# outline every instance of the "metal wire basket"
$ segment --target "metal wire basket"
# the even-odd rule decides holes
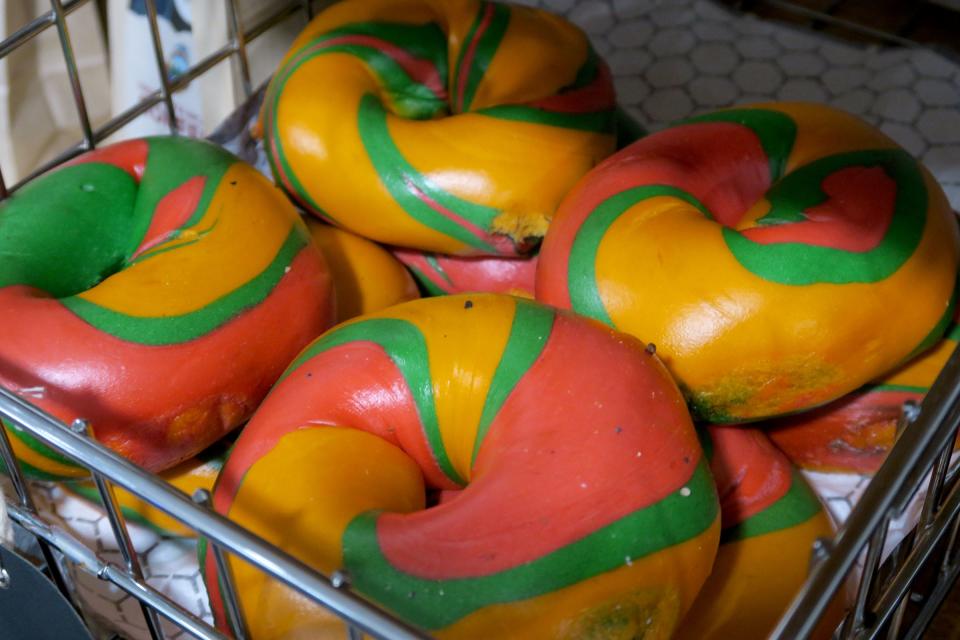
[[[861,560],[855,603],[838,633],[843,638],[920,637],[960,573],[960,475],[949,468],[960,417],[960,356],[955,352],[921,406],[906,406],[900,425],[908,425],[843,527],[832,540],[822,539],[813,547],[809,579],[773,633],[777,639],[809,637],[832,598]],[[61,572],[59,558],[114,584],[139,600],[151,638],[162,638],[161,616],[201,639],[227,637],[147,584],[112,488],[116,484],[180,520],[208,539],[225,582],[222,588],[235,638],[247,637],[239,605],[230,582],[225,553],[234,554],[333,611],[347,622],[350,638],[365,633],[382,638],[417,638],[425,635],[351,592],[346,575],[324,576],[274,546],[215,513],[208,506],[209,495],[188,496],[89,439],[84,421],[65,424],[12,393],[0,388],[0,418],[19,427],[91,471],[124,559],[124,567],[107,561],[65,529],[44,520],[37,509],[4,430],[0,428],[0,452],[14,486],[17,499],[7,504],[13,521],[36,537],[50,576],[68,599],[72,594]],[[236,0],[227,0],[228,42],[174,79],[168,78],[154,0],[145,1],[161,87],[98,128],[91,127],[65,16],[90,0],[50,0],[51,9],[0,42],[1,59],[47,29],[56,28],[69,77],[83,139],[13,185],[6,185],[0,170],[0,200],[48,169],[92,148],[142,114],[161,104],[166,111],[171,133],[178,133],[172,96],[227,58],[235,63],[246,96],[252,93],[247,45],[275,25],[298,12],[308,19],[313,14],[310,0],[280,2],[271,15],[253,25],[242,25]],[[924,485],[927,489],[918,526],[884,563],[881,558],[888,527]]]

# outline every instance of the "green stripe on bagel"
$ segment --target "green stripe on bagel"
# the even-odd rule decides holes
[[[438,467],[453,482],[461,486],[467,484],[453,466],[446,451],[440,431],[434,398],[426,340],[419,328],[405,320],[386,318],[374,318],[341,326],[321,337],[297,357],[280,379],[277,385],[308,360],[334,347],[352,342],[371,342],[380,346],[396,365],[406,382],[417,408],[424,434]]]
[[[377,76],[384,91],[389,97],[398,113],[411,118],[429,118],[446,110],[447,106],[442,96],[437,96],[427,87],[414,81],[394,59],[382,51],[369,45],[348,44],[352,36],[366,36],[379,39],[403,49],[416,57],[430,60],[436,67],[441,80],[445,82],[447,74],[446,57],[446,37],[436,24],[412,25],[381,23],[359,23],[332,30],[313,39],[294,53],[278,71],[270,85],[265,101],[267,157],[274,175],[285,177],[297,196],[302,198],[317,211],[324,211],[313,199],[297,177],[284,152],[278,125],[279,102],[286,84],[294,73],[304,64],[321,55],[340,53],[351,55],[362,61]],[[276,150],[271,154],[271,146]]]
[[[656,197],[674,197],[692,205],[706,216],[711,217],[704,205],[686,191],[672,186],[660,185],[649,185],[631,188],[609,197],[594,209],[577,232],[570,251],[567,280],[572,307],[576,312],[604,322],[610,326],[616,327],[603,304],[596,277],[596,256],[604,236],[612,224],[632,207],[641,201]]]
[[[356,589],[416,625],[433,630],[444,628],[477,610],[493,604],[519,601],[555,591],[612,570],[694,538],[704,532],[715,520],[719,511],[715,490],[704,458],[696,467],[685,486],[652,505],[634,512],[540,558],[493,575],[447,580],[424,579],[400,571],[392,566],[381,550],[377,536],[378,512],[368,512],[357,517],[348,525],[343,537],[344,564]]]
[[[911,156],[904,151],[898,149],[849,152],[825,157],[797,169],[785,176],[767,192],[766,197],[770,204],[770,211],[756,222],[758,226],[786,224],[805,221],[804,211],[827,200],[821,186],[822,181],[833,172],[850,167],[881,167],[895,182],[897,186],[892,220],[879,245],[867,252],[854,252],[836,248],[810,245],[797,242],[759,244],[744,236],[741,232],[724,226],[722,233],[726,244],[739,263],[759,277],[782,284],[800,286],[822,283],[841,284],[878,282],[895,273],[913,254],[921,240],[926,219],[927,195],[922,174]]]
[[[472,247],[496,254],[497,250],[485,240],[464,227],[454,219],[439,212],[417,193],[422,194],[448,211],[466,220],[485,231],[490,229],[493,221],[500,213],[497,209],[468,201],[440,189],[408,162],[391,137],[387,121],[387,112],[377,97],[368,93],[361,101],[358,117],[360,136],[366,151],[382,183],[400,207],[416,220]]]
[[[822,509],[820,502],[797,469],[792,469],[790,489],[778,500],[762,511],[733,526],[722,530],[721,535],[721,544],[771,533],[796,526],[805,522],[817,515]]]
[[[271,263],[259,274],[245,284],[198,310],[177,316],[155,317],[132,316],[106,308],[84,299],[74,296],[62,299],[61,303],[84,321],[102,331],[123,340],[154,346],[182,343],[201,337],[229,321],[246,310],[256,306],[268,297],[286,273],[287,268],[302,249],[307,246],[308,240],[299,227],[293,227]]]
[[[548,340],[555,316],[552,310],[525,300],[518,299],[510,333],[489,388],[480,418],[471,461],[475,460],[491,423],[498,413],[504,402],[519,381],[527,372],[540,355]]]

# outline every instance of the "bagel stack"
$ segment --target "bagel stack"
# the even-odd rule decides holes
[[[519,283],[496,266],[497,258],[519,261],[536,249],[561,198],[585,172],[614,150],[617,117],[610,73],[580,30],[564,20],[540,10],[480,0],[346,0],[319,14],[295,41],[267,89],[262,114],[264,144],[276,181],[305,209],[327,221],[375,241],[402,248],[406,255],[425,261],[461,256],[456,271],[467,275],[440,280],[443,292],[458,292],[464,287],[503,292],[514,290],[532,294],[532,267],[507,267],[524,273]],[[435,292],[437,279],[415,269],[426,292]]]
[[[406,303],[341,324],[308,347],[289,368],[233,447],[214,490],[214,508],[323,572],[346,569],[355,590],[413,624],[439,637],[605,637],[613,630],[622,637],[668,638],[704,581],[716,551],[719,515],[716,493],[682,397],[656,356],[643,343],[577,316],[509,296],[482,294],[438,297]],[[241,562],[232,562],[240,597],[254,638],[322,637],[343,632],[342,624],[316,608],[305,610],[301,597]],[[205,555],[205,577],[219,626],[228,628],[213,555]],[[435,494],[425,510],[426,489]]]
[[[765,636],[803,581],[811,542],[833,532],[823,509],[792,465],[823,470],[873,472],[893,443],[894,416],[905,399],[921,399],[956,342],[956,329],[942,340],[953,314],[960,239],[944,195],[926,169],[875,128],[834,108],[792,103],[746,105],[697,116],[611,153],[622,136],[609,71],[579,29],[542,11],[481,0],[344,0],[318,15],[293,44],[266,91],[260,127],[277,190],[226,153],[195,141],[150,139],[97,150],[0,204],[0,250],[13,257],[0,270],[0,309],[43,308],[40,321],[14,315],[0,344],[0,382],[23,393],[42,387],[38,403],[65,420],[91,417],[95,436],[150,470],[167,469],[250,417],[216,479],[213,508],[326,574],[344,569],[354,591],[420,629],[449,638],[752,638]],[[343,636],[343,622],[247,565],[230,560],[252,639]],[[14,255],[41,194],[75,217],[42,211],[45,225],[82,225],[100,240],[65,256],[82,267],[69,272]],[[21,461],[40,478],[78,473],[55,453],[12,428]],[[229,630],[216,562],[201,539],[200,559],[218,628]],[[66,249],[52,230],[35,243],[44,257]],[[167,388],[186,388],[201,397],[156,399]],[[79,335],[80,356],[63,359],[63,344]],[[23,355],[50,334],[37,366]],[[825,635],[842,614],[839,600],[823,622]],[[314,217],[305,227],[284,195]],[[199,347],[220,337],[222,350],[212,355]],[[434,298],[418,301],[414,279]],[[209,244],[240,227],[235,241]],[[197,292],[170,291],[197,281]]]
[[[333,323],[330,272],[297,213],[279,190],[253,168],[211,143],[185,138],[159,137],[127,141],[89,152],[27,185],[0,204],[0,304],[4,319],[0,336],[0,383],[67,423],[86,419],[96,440],[150,471],[162,471],[187,460],[247,420],[292,357]],[[36,480],[87,476],[87,470],[13,425],[7,431],[22,468]]]
[[[409,303],[357,318],[324,335],[295,361],[242,436],[215,489],[215,508],[326,572],[345,568],[358,592],[415,625],[442,637],[667,637],[764,636],[802,583],[811,541],[832,532],[827,516],[798,473],[761,433],[738,425],[751,421],[764,428],[780,415],[806,413],[886,376],[905,384],[894,369],[938,343],[950,318],[960,242],[943,193],[927,171],[882,133],[858,119],[826,106],[788,103],[749,105],[698,116],[636,142],[591,168],[614,148],[607,122],[614,102],[605,69],[579,32],[551,17],[536,30],[537,11],[482,2],[345,1],[319,16],[295,43],[270,86],[262,116],[264,140],[278,184],[305,209],[328,222],[388,245],[436,300]],[[586,335],[602,328],[623,349],[639,338],[673,376],[695,419],[709,423],[725,446],[711,448],[724,511],[725,547],[699,600],[693,600],[712,558],[707,505],[683,517],[700,533],[643,553],[644,575],[629,578],[633,592],[595,586],[639,563],[633,551],[618,568],[592,575],[566,568],[584,582],[559,583],[528,573],[562,551],[570,523],[538,511],[545,502],[576,500],[580,488],[569,483],[588,464],[609,465],[632,446],[639,459],[658,441],[650,436],[599,453],[568,420],[626,429],[607,390],[630,385],[627,365],[597,366],[609,349]],[[338,633],[341,624],[250,569],[236,565],[241,597],[255,619],[254,637]],[[521,467],[562,487],[550,500],[518,482],[510,508],[487,497],[503,447],[525,461]],[[545,374],[540,358],[550,350],[550,328],[579,322],[569,311],[593,319],[563,357],[573,374]],[[579,459],[554,467],[539,458],[559,453],[544,442],[568,430]],[[564,167],[547,170],[533,155],[546,148],[532,138],[541,134],[580,151],[547,154]],[[699,535],[698,555],[683,586],[667,568]],[[213,560],[203,558],[219,626],[228,628]],[[456,295],[466,289],[531,295],[568,313],[496,296]],[[788,570],[771,582],[756,569],[789,547]],[[511,36],[535,31],[549,53],[519,52]],[[543,374],[552,382],[531,393],[497,389],[504,379],[518,385]],[[910,313],[890,315],[891,301],[910,295]],[[622,543],[609,538],[585,555],[599,558]],[[632,543],[657,534],[654,521],[628,535]],[[673,496],[704,491],[689,477]],[[281,485],[297,489],[263,509]],[[544,237],[536,263],[524,257]],[[479,169],[477,156],[494,157],[494,165]],[[643,481],[668,481],[661,468]],[[495,418],[498,406],[520,422]],[[840,601],[823,630],[839,618]],[[676,461],[674,445],[661,454]],[[642,392],[634,409],[646,411]],[[566,376],[581,376],[579,389]]]

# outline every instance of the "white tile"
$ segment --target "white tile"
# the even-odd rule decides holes
[[[910,59],[917,72],[923,76],[939,78],[949,78],[956,75],[958,71],[958,65],[939,54],[928,50],[921,49],[914,52]]]
[[[700,77],[693,80],[688,86],[688,91],[699,107],[724,107],[734,103],[738,95],[738,90],[735,84],[727,78],[721,77]]]
[[[608,41],[616,47],[634,47],[642,45],[648,42],[654,34],[655,29],[653,24],[648,20],[642,19],[621,22],[612,28],[608,36]]]
[[[733,22],[735,28],[741,33],[751,35],[768,35],[773,33],[774,29],[773,25],[757,18],[751,14],[746,14],[744,17]]]
[[[863,89],[857,89],[838,95],[830,100],[830,104],[838,108],[843,109],[853,114],[862,115],[868,111],[875,99],[875,94],[869,90]]]
[[[722,22],[708,21],[697,21],[691,27],[693,32],[699,40],[706,42],[716,41],[729,42],[735,41],[739,35],[728,25]]]
[[[828,69],[824,72],[821,78],[824,84],[830,92],[836,94],[845,92],[864,85],[870,79],[871,75],[869,71],[860,67],[840,67]]]
[[[807,33],[798,29],[786,28],[781,28],[777,30],[776,37],[778,42],[783,48],[791,50],[814,50],[820,48],[821,40],[812,34]]]
[[[781,73],[773,63],[750,61],[742,64],[734,71],[733,78],[742,91],[747,92],[772,95],[780,85],[783,79]]]
[[[919,79],[913,86],[915,92],[918,99],[924,104],[930,106],[935,106],[952,107],[960,109],[960,87],[957,83],[938,79],[933,79],[924,77]]]
[[[893,89],[879,94],[872,108],[872,113],[886,119],[909,123],[917,117],[921,110],[921,104],[909,89]]]
[[[888,48],[876,49],[871,50],[864,60],[864,65],[868,68],[879,71],[893,68],[901,64],[908,62],[911,52],[908,50],[900,48]]]
[[[645,76],[648,82],[654,87],[659,88],[683,85],[689,82],[695,74],[692,65],[683,57],[670,57],[653,61],[647,70]]]
[[[689,6],[684,6],[684,3],[677,3],[665,2],[660,5],[649,14],[655,24],[661,27],[670,27],[688,24],[693,22],[696,16]]]
[[[735,69],[739,61],[739,57],[731,45],[720,43],[708,43],[696,47],[691,54],[691,58],[695,66],[701,73],[714,75],[719,74],[729,74]]]
[[[619,102],[622,104],[636,105],[650,95],[651,90],[649,86],[643,79],[633,76],[618,79],[614,82]]]
[[[612,0],[613,9],[618,18],[631,18],[648,15],[650,11],[661,3],[660,0]]]
[[[777,63],[787,76],[793,77],[806,76],[818,76],[824,72],[827,66],[825,61],[821,56],[814,52],[790,52],[777,58]]]
[[[609,30],[615,23],[612,11],[608,4],[600,0],[588,0],[578,3],[569,13],[569,19],[590,34],[602,34]]]
[[[947,182],[960,183],[960,145],[943,145],[937,144],[929,149],[923,156],[923,163],[942,181]],[[960,203],[954,202],[954,207],[960,209]]]
[[[653,59],[646,49],[638,48],[632,49],[623,49],[617,50],[607,56],[607,61],[613,74],[617,76],[630,75],[640,75],[649,67]]]
[[[681,89],[666,89],[654,93],[643,102],[643,107],[649,118],[655,123],[670,123],[689,116],[693,109],[693,104],[689,97]]]
[[[657,57],[662,57],[686,54],[697,44],[697,40],[693,33],[688,30],[682,29],[664,29],[655,34],[649,42],[650,51]]]
[[[908,62],[902,62],[893,66],[884,68],[877,71],[869,83],[870,88],[880,91],[893,88],[908,86],[915,80],[916,76],[913,68]]]
[[[960,144],[960,111],[949,109],[932,109],[922,114],[918,120],[916,126],[930,144]]]
[[[749,59],[768,59],[775,58],[781,54],[782,50],[772,38],[753,36],[743,38],[737,41],[735,45],[742,56]]]
[[[927,143],[917,132],[913,127],[902,123],[889,121],[881,124],[880,129],[889,136],[911,154],[919,158],[927,148]]]
[[[857,65],[862,63],[867,54],[864,49],[845,43],[830,41],[828,40],[820,46],[819,51],[829,64],[834,65]]]
[[[779,89],[778,96],[779,100],[792,101],[801,101],[824,102],[828,97],[827,93],[821,84],[813,80],[807,79],[791,79],[784,83]]]
[[[700,0],[694,3],[694,8],[699,18],[699,21],[709,21],[714,20],[724,22],[736,19],[737,15],[716,2],[705,0]]]

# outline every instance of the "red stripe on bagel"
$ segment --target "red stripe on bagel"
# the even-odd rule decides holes
[[[760,430],[730,425],[728,426],[707,426],[714,448],[714,455],[711,461],[710,469],[716,483],[721,505],[722,528],[727,528],[738,524],[772,505],[790,490],[792,469],[787,459]]]
[[[262,303],[237,316],[214,331],[192,341],[164,346],[143,346],[101,332],[69,311],[59,301],[22,286],[0,288],[0,308],[5,309],[4,339],[0,349],[0,384],[15,390],[32,387],[44,387],[44,396],[32,401],[68,423],[79,416],[90,420],[97,439],[150,470],[165,469],[197,452],[222,434],[211,433],[203,444],[191,436],[188,420],[178,438],[167,432],[171,420],[195,407],[208,408],[210,419],[233,418],[231,428],[251,411],[282,371],[264,371],[262,362],[277,361],[285,363],[332,321],[328,310],[302,305],[304,293],[314,288],[317,299],[327,291],[326,280],[315,275],[325,270],[321,256],[306,248],[292,261],[290,270]],[[274,331],[277,317],[285,318],[286,331]]]
[[[410,389],[400,371],[382,347],[371,341],[357,341],[330,348],[302,364],[271,392],[238,439],[220,477],[214,499],[216,510],[227,513],[246,472],[255,462],[272,450],[283,436],[293,431],[311,426],[334,425],[357,428],[378,436],[403,449],[424,469],[429,484],[446,488],[454,487],[436,465],[426,440]]]
[[[107,163],[122,169],[128,173],[139,183],[142,178],[146,165],[149,149],[148,139],[136,139],[110,145],[106,147],[88,152],[64,164],[66,166],[88,163]]]
[[[800,222],[757,227],[743,231],[743,235],[753,241],[763,245],[792,242],[816,246],[830,247],[853,252],[866,252],[877,248],[885,236],[893,217],[897,187],[895,181],[880,167],[848,167],[828,175],[822,182],[821,187],[827,199],[824,203],[808,209],[804,213],[806,220]]]
[[[426,204],[431,209],[457,224],[481,240],[485,240],[488,236],[488,232],[476,224],[439,203],[418,187],[414,180],[408,176],[404,176],[404,182],[407,190],[417,198]],[[491,238],[492,242],[496,238]],[[492,243],[496,246],[496,242]]]
[[[341,45],[357,45],[377,49],[393,59],[415,83],[421,84],[429,88],[438,98],[446,99],[446,90],[436,66],[431,61],[418,58],[402,48],[386,40],[372,36],[359,34],[352,34],[332,38],[323,41],[319,48],[326,48]]]
[[[637,341],[623,336],[613,340],[586,320],[559,314],[543,352],[514,388],[493,421],[478,454],[471,483],[455,497],[448,496],[440,506],[410,514],[383,514],[377,522],[379,542],[386,557],[395,568],[424,579],[452,579],[493,574],[532,561],[567,545],[623,517],[660,501],[688,481],[700,458],[700,450],[685,405],[666,372],[655,358],[636,358]]]
[[[798,466],[820,470],[851,471],[870,474],[875,473],[886,457],[896,438],[896,425],[900,417],[904,403],[910,400],[920,402],[925,394],[920,391],[875,390],[856,392],[822,407],[770,423],[769,437]]]
[[[206,180],[206,176],[194,176],[175,189],[167,193],[158,203],[149,227],[140,245],[133,254],[132,258],[170,239],[176,231],[184,225],[195,211],[202,197]]]
[[[697,123],[667,129],[638,141],[607,159],[586,175],[563,201],[544,241],[541,254],[550,257],[542,262],[551,265],[552,277],[543,268],[538,271],[537,286],[538,298],[560,306],[571,306],[566,282],[571,248],[583,223],[599,205],[611,197],[636,186],[651,185],[674,186],[696,197],[722,225],[733,226],[764,194],[771,184],[769,161],[756,134],[747,127],[731,123]]]
[[[557,94],[529,103],[531,106],[549,111],[561,113],[587,113],[606,110],[614,108],[616,99],[612,80],[609,69],[605,63],[600,60],[596,78],[587,85],[578,89]]]
[[[459,75],[457,79],[456,98],[456,104],[459,111],[463,110],[466,88],[472,67],[477,48],[482,38],[484,33],[489,27],[493,19],[495,8],[493,3],[488,2],[482,9],[484,13],[472,39],[467,45],[467,49],[464,54],[457,68]]]

